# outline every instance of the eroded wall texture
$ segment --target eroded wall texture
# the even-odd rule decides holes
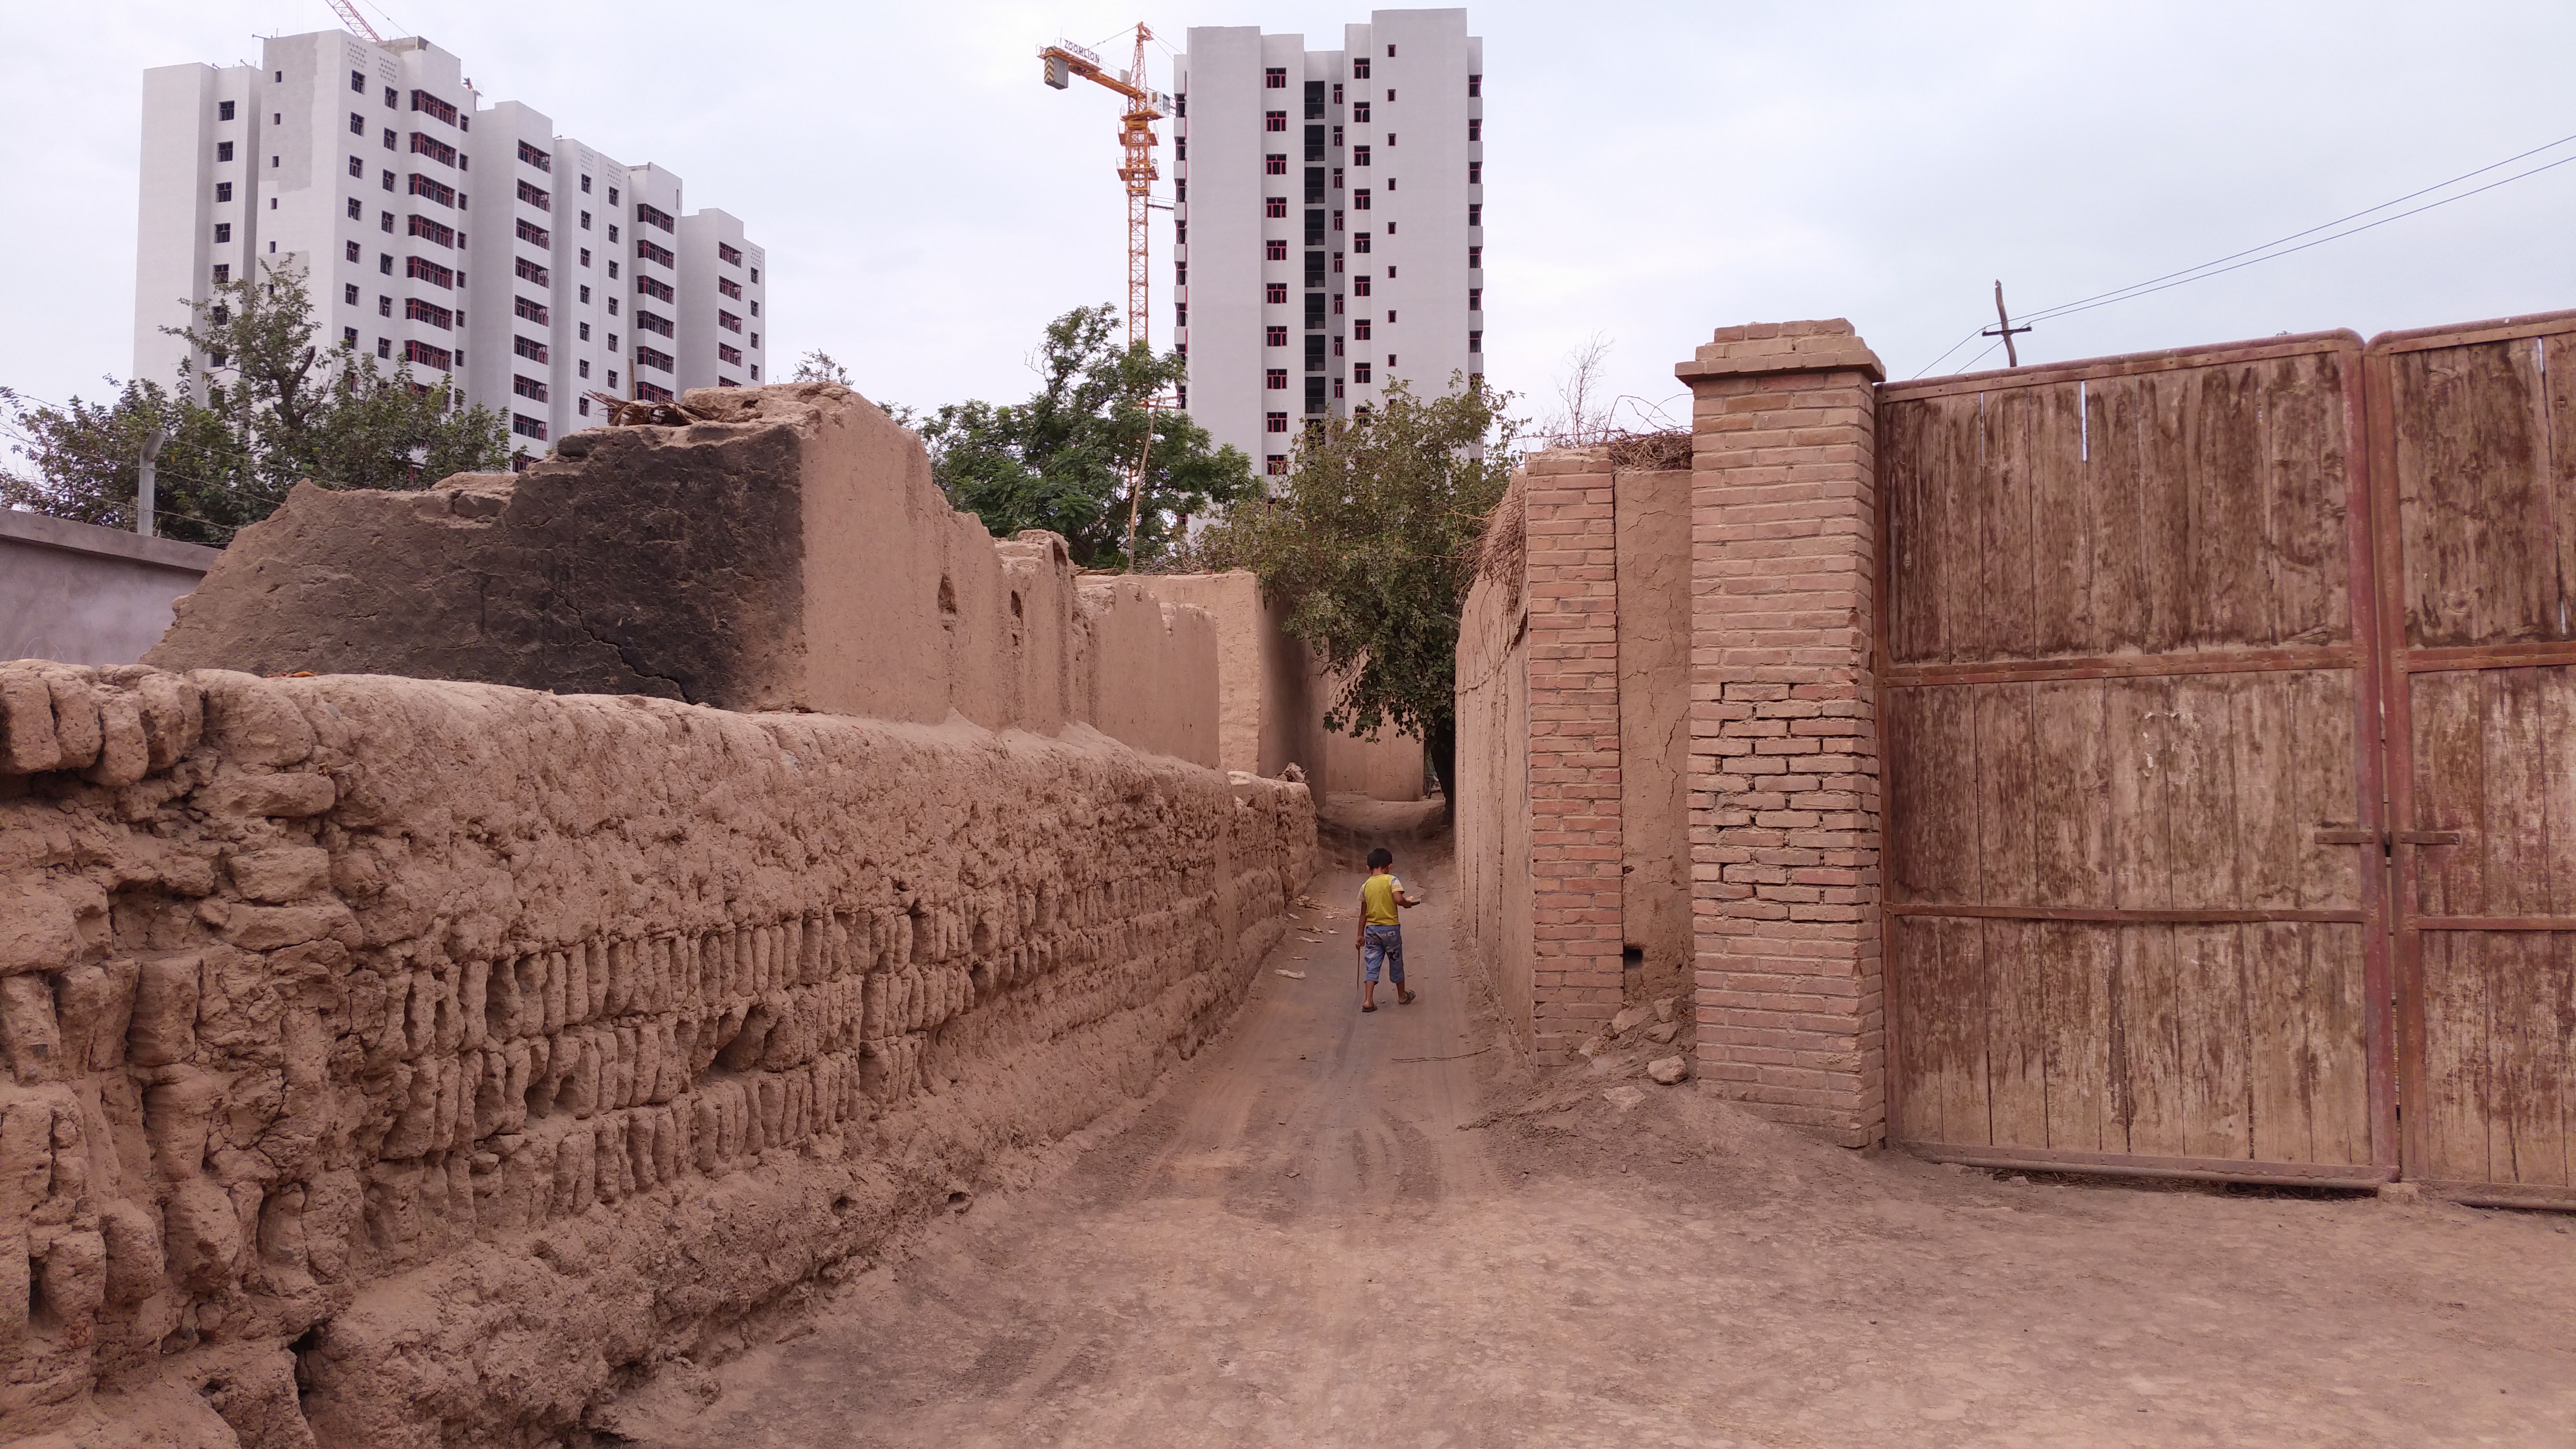
[[[204,1412],[192,1442],[379,1444],[536,1441],[576,1427],[585,1408],[660,1354],[707,1351],[735,1324],[974,1180],[994,1152],[1067,1133],[1146,1084],[1225,1020],[1313,863],[1307,791],[1134,751],[1078,725],[1059,737],[410,680],[76,669],[22,663],[0,667],[0,1043],[0,1420],[31,1430],[63,1415]],[[77,1402],[92,1387],[132,1391],[106,1409]]]
[[[1618,587],[1616,604],[1622,841],[1622,933],[1648,997],[1690,993],[1692,934],[1688,801],[1691,511],[1692,474],[1687,470],[1620,469],[1613,474]]]
[[[1527,607],[1524,572],[1524,485],[1516,478],[1487,528],[1482,565],[1463,605],[1456,667],[1457,789],[1453,841],[1460,928],[1494,985],[1506,1020],[1524,1049],[1531,1047],[1532,975],[1528,766],[1530,717],[1527,672]]]

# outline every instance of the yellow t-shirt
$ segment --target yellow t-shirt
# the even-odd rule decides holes
[[[1397,925],[1399,921],[1398,893],[1401,889],[1400,881],[1390,874],[1371,874],[1364,882],[1361,889],[1364,925]]]

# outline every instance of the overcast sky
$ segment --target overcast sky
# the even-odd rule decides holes
[[[1493,377],[1543,413],[1567,354],[1596,333],[1609,340],[1612,390],[1662,400],[1676,392],[1671,367],[1721,323],[1848,316],[1901,378],[1988,320],[1998,277],[2020,312],[2082,298],[2294,233],[2576,133],[2576,3],[1755,5],[1481,4],[1468,12],[1485,45],[1488,344]],[[666,164],[685,178],[688,205],[734,211],[770,255],[774,357],[827,348],[870,396],[913,404],[1026,394],[1028,351],[1045,320],[1076,304],[1123,299],[1123,238],[1112,96],[1042,86],[1034,47],[1061,34],[1094,46],[1142,17],[1177,47],[1190,24],[1255,24],[1327,47],[1361,11],[1294,0],[1204,0],[1137,13],[1125,4],[673,4],[650,0],[400,0],[386,33],[418,33],[459,55],[487,101],[518,98],[626,161]],[[96,395],[130,370],[140,72],[157,64],[257,60],[258,36],[332,28],[324,0],[131,0],[92,7],[0,4],[0,162],[12,225],[1,229],[0,382],[42,399]],[[2576,306],[2576,163],[2289,258],[2043,325],[2022,342],[2025,363],[2335,327],[2374,331]],[[1156,341],[1168,346],[1169,221],[1156,213]],[[2576,154],[2571,144],[2479,180]],[[1940,365],[1960,371],[1983,341]]]

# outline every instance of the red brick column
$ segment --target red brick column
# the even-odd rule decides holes
[[[1583,1040],[1603,1029],[1622,1004],[1621,805],[1616,620],[1616,564],[1611,466],[1605,456],[1565,451],[1533,455],[1525,465],[1527,638],[1533,1045],[1542,1063],[1566,1062]]]
[[[1868,1146],[1885,1134],[1884,1021],[1880,941],[1880,787],[1871,666],[1875,524],[1874,393],[1882,365],[1842,319],[1725,328],[1676,373],[1694,389],[1690,803],[1698,1074],[1710,1088],[1778,1120],[1816,1127],[1846,1146]]]

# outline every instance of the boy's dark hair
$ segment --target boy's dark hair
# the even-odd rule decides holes
[[[1384,867],[1391,867],[1394,858],[1390,850],[1384,847],[1378,847],[1371,850],[1367,858],[1367,865],[1372,870]]]

